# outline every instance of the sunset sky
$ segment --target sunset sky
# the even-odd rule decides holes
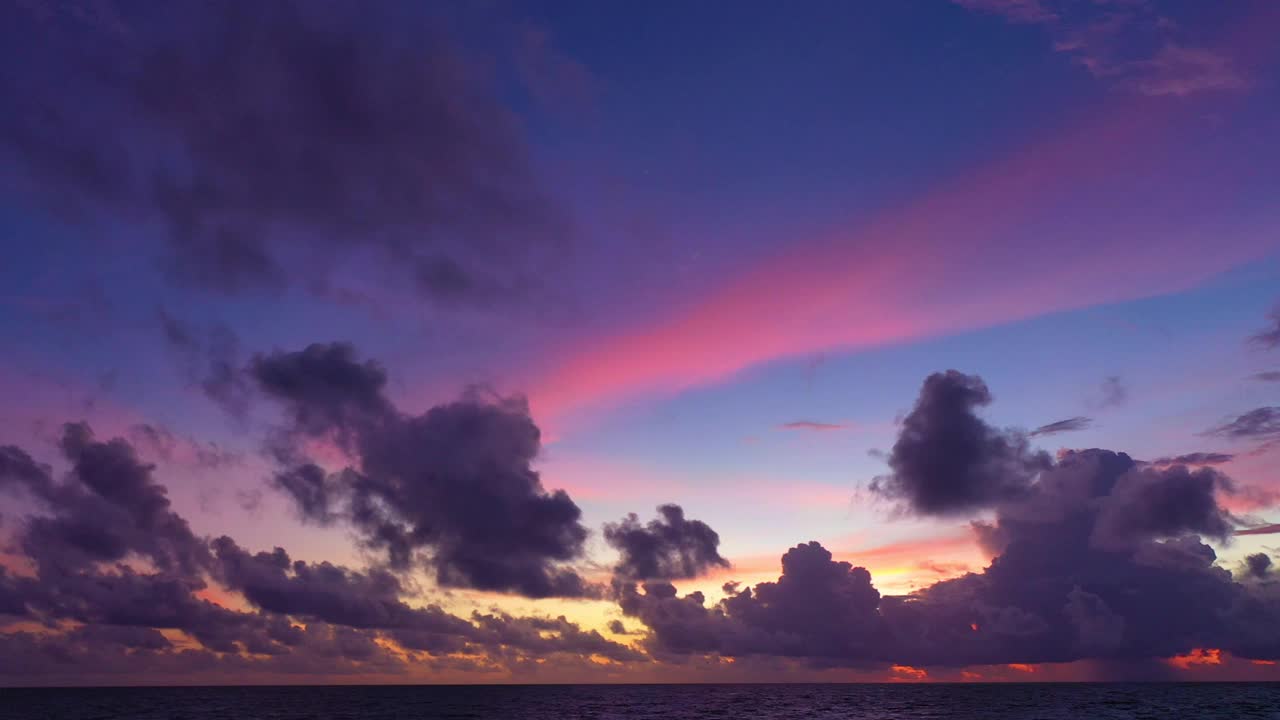
[[[24,0],[0,9],[0,343],[0,685],[353,682],[550,682],[892,680],[1280,679],[1280,475],[1280,3],[1135,0],[937,0],[864,2],[172,3]]]

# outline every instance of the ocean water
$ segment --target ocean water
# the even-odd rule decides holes
[[[1280,718],[1280,683],[1161,684],[759,685],[542,686],[251,687],[51,689],[0,689],[0,718],[7,720],[257,720],[358,720],[464,718],[475,720],[576,720],[582,718],[613,718],[773,720],[783,718],[898,720],[929,718],[1000,720],[1213,719]]]

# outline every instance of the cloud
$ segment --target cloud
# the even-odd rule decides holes
[[[306,463],[279,471],[272,476],[271,483],[274,487],[283,492],[295,502],[301,518],[304,522],[314,522],[320,525],[329,525],[338,519],[337,511],[338,497],[342,490],[341,483],[315,464]]]
[[[176,462],[207,470],[220,470],[243,464],[243,457],[238,453],[221,447],[215,443],[208,442],[202,443],[188,437],[178,437],[165,427],[148,423],[141,423],[131,427],[130,436],[134,446],[147,448],[155,458],[164,462]]]
[[[604,538],[608,544],[619,551],[621,557],[613,572],[619,577],[632,580],[666,580],[697,577],[712,567],[729,567],[729,562],[718,553],[719,535],[702,521],[686,520],[683,509],[679,505],[667,504],[657,507],[660,517],[643,526],[635,514],[631,514],[620,522],[607,524],[604,528]]]
[[[899,436],[889,456],[890,474],[876,478],[870,485],[871,491],[883,498],[899,502],[906,511],[921,515],[957,515],[983,509],[1024,494],[1038,472],[1050,464],[1047,454],[1031,451],[1025,437],[993,428],[976,415],[976,409],[990,404],[993,398],[981,378],[950,370],[931,375],[925,380],[915,405],[903,421]]]
[[[189,577],[209,565],[209,555],[202,541],[194,535],[186,521],[172,511],[165,489],[153,480],[153,467],[140,461],[132,446],[123,440],[97,441],[86,424],[65,424],[59,447],[72,469],[65,481],[54,481],[47,468],[35,466],[23,451],[11,447],[6,449],[6,460],[0,468],[0,482],[15,483],[47,512],[29,519],[22,540],[22,548],[40,569],[67,574],[99,563],[121,561],[134,554],[144,557],[159,570]]]
[[[305,466],[289,468],[275,479],[308,518],[327,523],[338,510],[368,546],[385,551],[393,568],[406,570],[414,566],[422,549],[440,585],[519,593],[533,597],[586,595],[597,592],[566,564],[581,558],[587,533],[578,507],[563,490],[547,492],[531,465],[541,449],[539,429],[531,419],[523,397],[500,397],[476,387],[457,400],[416,416],[400,413],[385,396],[386,374],[377,363],[357,359],[353,346],[337,343],[254,357],[249,370],[260,391],[284,406],[288,420],[285,437],[332,438],[357,459],[356,466],[329,477]],[[277,454],[291,461],[299,452],[287,443]]]
[[[1099,74],[1109,74],[1126,76],[1122,84],[1142,94],[1152,96],[1186,96],[1207,91],[1241,91],[1250,88],[1252,83],[1237,70],[1230,58],[1212,50],[1170,43],[1162,48],[1151,58],[1118,65],[1110,69],[1094,71]]]
[[[1227,453],[1207,452],[1194,452],[1180,455],[1158,458],[1151,461],[1152,465],[1162,466],[1173,465],[1189,465],[1196,466],[1225,464],[1231,462],[1235,456]]]
[[[1078,416],[1042,425],[1028,433],[1029,437],[1047,436],[1067,432],[1072,432],[1086,429],[1093,424],[1093,419],[1086,417]]]
[[[1025,492],[997,504],[994,523],[983,526],[998,553],[985,570],[934,583],[907,596],[881,596],[867,570],[836,560],[817,542],[798,545],[783,556],[779,580],[741,589],[730,587],[728,596],[710,607],[697,591],[682,596],[667,582],[623,586],[617,595],[623,612],[651,629],[645,645],[655,657],[671,659],[705,654],[782,656],[802,659],[814,666],[883,667],[902,665],[925,668],[989,664],[1062,663],[1088,658],[1127,661],[1168,658],[1207,644],[1242,658],[1270,659],[1280,655],[1280,597],[1270,586],[1236,583],[1196,533],[1224,531],[1225,512],[1211,502],[1217,479],[1209,469],[1192,472],[1181,466],[1157,471],[1109,450],[1068,451]]]
[[[1245,566],[1248,576],[1261,579],[1268,576],[1272,561],[1269,555],[1262,553],[1256,553],[1250,555],[1245,558]]]
[[[1252,376],[1254,379],[1265,382],[1280,382],[1280,371],[1263,371]]]
[[[1232,519],[1229,513],[1217,505],[1216,493],[1220,490],[1231,491],[1231,484],[1224,476],[1209,467],[1192,470],[1183,465],[1176,465],[1162,470],[1135,467],[1118,479],[1097,516],[1091,541],[1105,545],[1125,544],[1133,538],[1172,537],[1188,533],[1196,533],[1224,541],[1232,534]]]
[[[98,441],[84,424],[67,424],[59,447],[72,469],[61,481],[19,447],[0,446],[0,490],[19,493],[37,506],[17,529],[16,550],[30,563],[34,573],[17,575],[0,566],[0,614],[47,628],[39,634],[10,630],[0,634],[0,682],[86,682],[86,678],[207,678],[279,673],[311,675],[405,673],[416,663],[440,660],[459,652],[490,668],[513,672],[536,659],[591,664],[594,656],[618,663],[642,661],[645,655],[562,618],[520,617],[499,613],[461,618],[432,605],[413,607],[402,599],[408,593],[400,578],[384,569],[355,570],[330,563],[293,560],[283,548],[251,554],[226,535],[210,542],[191,533],[186,521],[170,508],[165,491],[126,440]],[[215,584],[236,595],[248,609],[234,610],[200,597]],[[174,631],[187,639],[177,644],[161,631]]]
[[[1280,435],[1280,407],[1267,406],[1254,409],[1208,430],[1203,434],[1237,440],[1241,439],[1268,438]]]
[[[1128,399],[1128,390],[1119,376],[1109,376],[1102,383],[1099,389],[1097,398],[1094,402],[1095,407],[1102,409],[1124,406]]]
[[[249,390],[241,373],[239,339],[231,329],[218,323],[203,334],[161,308],[158,312],[163,336],[167,345],[178,360],[180,369],[188,382],[200,388],[203,394],[234,418],[244,420],[250,404]]]
[[[360,432],[371,429],[396,413],[384,395],[387,378],[384,368],[372,360],[362,362],[356,359],[354,346],[346,343],[310,344],[299,352],[278,352],[253,357],[248,373],[262,393],[281,402],[289,416],[292,431],[315,437],[333,433],[348,450]]]
[[[59,208],[61,214],[164,229],[164,265],[179,282],[226,292],[276,289],[284,285],[324,286],[339,257],[381,260],[385,272],[411,283],[425,297],[440,303],[483,303],[522,292],[540,276],[532,267],[563,246],[571,226],[544,190],[531,164],[518,118],[498,100],[499,90],[443,36],[440,24],[418,12],[345,3],[220,4],[180,2],[142,12],[132,8],[111,26],[80,22],[59,12],[45,19],[11,11],[5,66],[21,69],[5,75],[4,96],[16,99],[0,126],[0,148],[16,181],[34,197]]]
[[[700,591],[681,595],[670,582],[619,583],[614,589],[623,613],[650,628],[644,645],[655,658],[671,661],[700,655],[769,656],[799,659],[814,667],[959,667],[971,665],[1062,663],[1085,659],[1113,662],[1154,662],[1209,646],[1243,659],[1273,660],[1280,655],[1280,590],[1270,583],[1236,582],[1202,538],[1228,543],[1237,520],[1216,499],[1238,491],[1228,477],[1210,467],[1140,463],[1122,453],[1095,449],[1065,452],[1015,484],[965,480],[973,474],[964,460],[941,464],[950,470],[938,476],[964,486],[960,502],[923,502],[933,495],[918,492],[897,494],[912,510],[988,507],[994,518],[972,522],[975,538],[993,557],[984,570],[938,581],[905,596],[882,596],[867,569],[838,561],[817,542],[802,543],[783,554],[779,580],[746,587],[730,582],[724,598],[710,606]],[[986,457],[972,449],[988,447],[994,431],[973,413],[991,399],[980,379],[951,371],[930,376],[903,428],[895,459],[919,453],[931,459],[947,457],[931,439],[936,433],[967,439],[958,457]],[[999,489],[993,492],[970,493],[971,487]],[[933,487],[925,480],[905,488]]]
[[[814,431],[818,432],[845,429],[850,426],[844,424],[830,423],[806,420],[799,420],[785,423],[779,426],[782,429]]]
[[[1255,344],[1268,348],[1275,348],[1280,347],[1280,306],[1276,306],[1268,314],[1269,327],[1251,336],[1250,341]],[[1260,373],[1257,378],[1267,380],[1275,380],[1280,379],[1280,371],[1270,373]]]
[[[1207,92],[1237,92],[1253,86],[1231,57],[1211,48],[1188,44],[1181,26],[1163,13],[1159,4],[1141,2],[1081,4],[1064,0],[952,0],[969,10],[1000,16],[1010,23],[1038,25],[1047,28],[1053,39],[1052,47],[1095,77],[1122,89],[1146,96],[1186,96]]]

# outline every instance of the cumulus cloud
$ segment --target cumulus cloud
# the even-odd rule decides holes
[[[1250,555],[1245,558],[1245,569],[1248,576],[1261,579],[1268,577],[1272,562],[1271,557],[1265,553],[1256,553]]]
[[[890,474],[876,478],[869,488],[878,496],[901,503],[904,509],[920,515],[957,515],[983,509],[1025,493],[1039,471],[1049,465],[1049,455],[1030,449],[1025,437],[1017,433],[993,428],[977,415],[977,410],[992,403],[992,395],[980,377],[949,370],[927,377],[912,411],[904,418],[899,436],[889,456]]]
[[[305,517],[326,523],[339,511],[370,547],[385,551],[391,567],[408,570],[419,556],[433,568],[440,585],[522,593],[532,597],[589,595],[598,592],[567,564],[581,558],[587,531],[580,521],[581,511],[563,490],[547,492],[531,466],[541,449],[540,434],[522,397],[502,397],[474,388],[458,400],[414,416],[399,412],[385,395],[386,373],[375,362],[358,360],[351,345],[336,343],[254,357],[249,370],[260,391],[285,407],[289,435],[333,439],[357,458],[356,466],[326,477],[317,468],[293,467],[276,477],[276,484],[292,496]]]
[[[4,43],[3,95],[15,101],[0,123],[0,151],[12,182],[63,216],[163,228],[164,265],[179,282],[229,292],[278,287],[290,283],[323,288],[338,256],[376,259],[427,298],[443,303],[487,302],[526,290],[570,235],[569,223],[538,182],[517,117],[498,100],[499,92],[422,12],[353,3],[222,4],[185,1],[125,10],[112,24],[84,22],[82,13],[6,11]]]
[[[727,587],[728,596],[710,607],[701,593],[679,594],[671,584],[659,581],[622,587],[618,593],[623,612],[649,626],[648,648],[657,657],[684,657],[697,654],[770,655],[799,658],[817,666],[873,667],[1065,662],[1081,659],[1137,660],[1169,657],[1197,647],[1217,647],[1242,657],[1268,659],[1280,656],[1280,598],[1270,586],[1237,584],[1228,571],[1217,566],[1214,550],[1200,540],[1199,533],[1224,533],[1225,512],[1211,502],[1218,479],[1210,469],[1191,471],[1182,465],[1162,470],[1139,464],[1125,455],[1102,450],[1069,451],[1024,492],[998,503],[993,524],[981,525],[998,554],[984,571],[940,581],[907,596],[880,596],[867,570],[839,561],[817,543],[802,544],[785,553],[779,580],[744,589]]]
[[[702,521],[685,519],[683,508],[677,505],[667,504],[657,508],[660,517],[643,526],[635,514],[631,514],[620,522],[607,524],[604,529],[604,537],[607,543],[619,551],[621,558],[614,570],[617,576],[634,580],[694,578],[713,567],[729,567],[729,562],[718,553],[719,535]]]
[[[85,424],[67,424],[58,447],[71,469],[62,480],[17,446],[0,446],[0,490],[21,495],[36,509],[17,529],[14,549],[30,562],[33,574],[14,574],[0,567],[0,616],[45,624],[48,633],[0,632],[0,682],[109,680],[113,677],[233,677],[247,672],[321,675],[406,672],[412,662],[441,661],[458,652],[492,668],[526,667],[536,659],[558,658],[590,667],[595,656],[618,664],[645,659],[641,653],[561,618],[491,614],[461,618],[432,605],[411,607],[404,599],[409,593],[398,576],[383,569],[356,570],[332,563],[295,561],[283,548],[253,554],[225,535],[210,542],[192,533],[185,519],[172,510],[164,488],[126,440],[99,441]],[[234,610],[200,597],[215,585],[242,598],[248,610]],[[191,640],[179,647],[160,631],[177,631]]]

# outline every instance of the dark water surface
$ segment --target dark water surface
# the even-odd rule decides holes
[[[550,686],[245,687],[64,689],[0,689],[0,718],[7,720],[106,720],[125,717],[130,720],[253,720],[334,719],[365,720],[432,718],[571,720],[579,718],[659,718],[663,720],[723,718],[736,720],[790,718],[846,718],[876,720],[928,718],[975,719],[1075,719],[1186,718],[1203,719],[1280,718],[1280,683],[1207,683],[1191,684],[822,685]]]

